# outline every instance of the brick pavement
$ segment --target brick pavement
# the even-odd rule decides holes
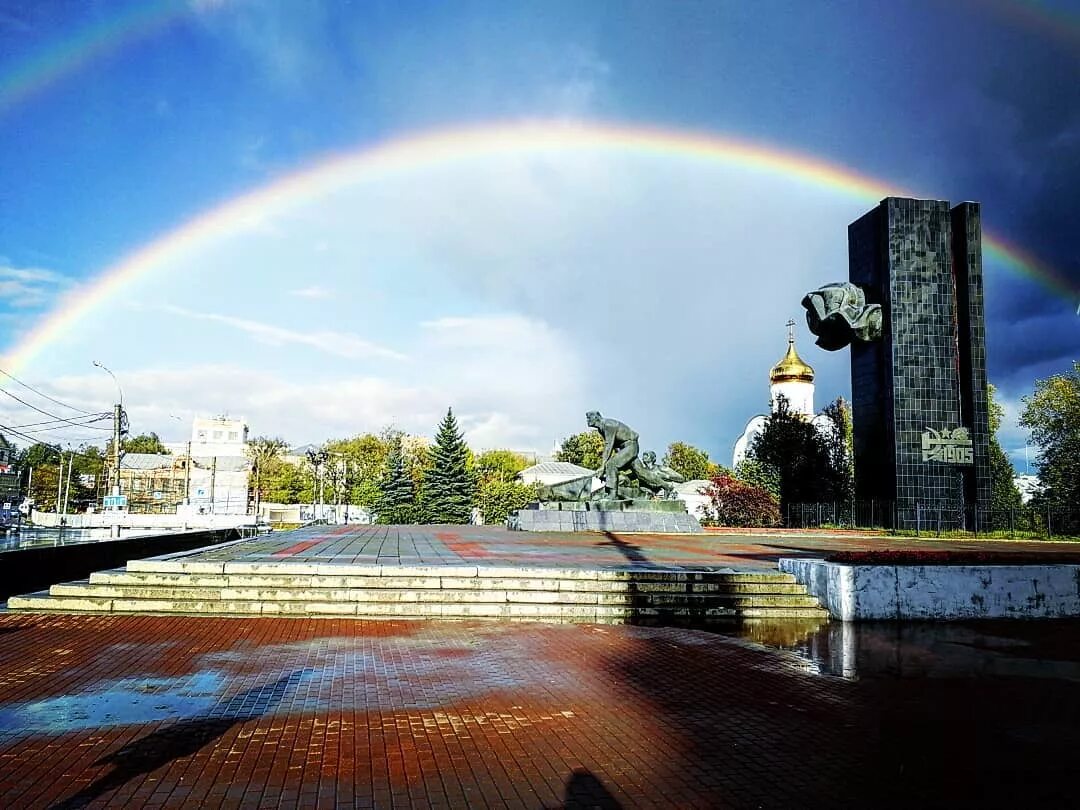
[[[781,642],[801,655],[690,629],[621,626],[88,616],[21,616],[0,614],[0,807],[28,807],[832,807],[1061,804],[1070,793],[1080,717],[1080,639],[1073,623],[986,632],[952,630],[940,645],[898,625],[851,640],[836,638],[837,625],[780,626]],[[846,656],[849,679],[827,673],[836,655]],[[757,629],[759,639],[776,642],[776,634]]]

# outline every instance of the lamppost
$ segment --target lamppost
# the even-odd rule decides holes
[[[322,513],[322,496],[323,468],[330,455],[323,449],[317,450],[309,449],[307,452],[307,457],[313,468],[315,475],[313,482],[313,519],[319,519],[314,515]],[[316,498],[318,498],[319,512],[316,514]]]
[[[118,393],[118,402],[114,405],[113,420],[113,459],[114,479],[112,496],[120,496],[120,438],[123,431],[122,424],[124,417],[122,388],[115,374],[106,366],[95,360],[91,363],[110,375],[116,385]]]

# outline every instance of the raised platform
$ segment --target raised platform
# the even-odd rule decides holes
[[[1039,563],[1035,554],[1028,564],[854,564],[816,559],[780,559],[780,570],[791,574],[820,600],[833,618],[847,621],[898,620],[1047,619],[1080,617],[1080,564],[1055,562]],[[1053,549],[1046,557],[1053,559]]]
[[[8,608],[13,611],[363,617],[368,618],[463,618],[612,623],[655,621],[718,622],[774,618],[824,619],[828,615],[791,575],[767,569],[736,571],[731,566],[652,562],[638,545],[615,536],[585,535],[572,539],[595,550],[595,556],[563,552],[565,564],[543,563],[558,555],[560,538],[529,535],[469,527],[323,527],[242,541],[223,547],[129,562],[126,568],[97,572],[84,581],[55,584],[46,592],[10,598]],[[440,556],[444,561],[425,565],[377,555],[388,543],[423,556]],[[514,564],[499,559],[498,543],[507,537],[522,538]],[[375,559],[365,562],[363,549],[375,551]],[[492,539],[488,549],[477,540]],[[672,552],[689,557],[693,550]]]

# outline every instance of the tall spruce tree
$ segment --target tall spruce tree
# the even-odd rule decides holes
[[[432,466],[425,478],[424,487],[425,521],[432,523],[462,524],[469,522],[475,494],[475,480],[468,466],[469,451],[458,428],[452,409],[448,409],[447,415],[440,423],[432,451]]]
[[[380,494],[376,508],[377,522],[383,524],[406,524],[416,522],[416,502],[414,482],[404,456],[400,434],[390,437],[390,445],[385,472],[380,483]]]

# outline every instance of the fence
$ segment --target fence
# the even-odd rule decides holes
[[[1080,537],[1080,508],[1026,507],[1015,509],[999,510],[961,505],[916,503],[914,507],[898,507],[894,501],[865,501],[806,503],[788,504],[785,513],[785,525],[792,528],[842,528],[898,530],[938,536],[948,533],[1010,537],[1022,536],[1051,537]]]

